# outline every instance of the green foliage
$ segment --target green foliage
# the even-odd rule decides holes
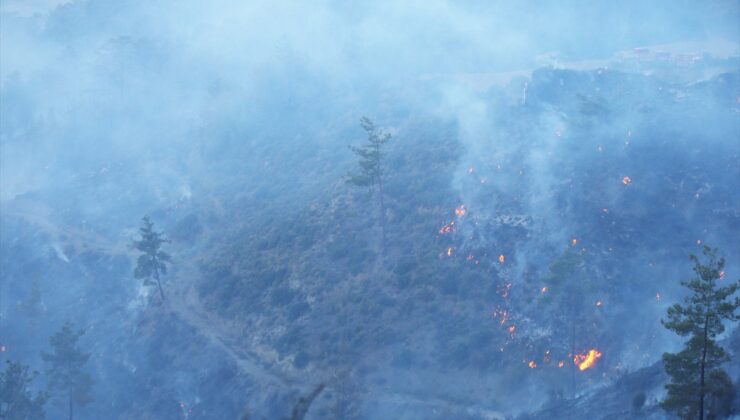
[[[157,285],[162,300],[164,301],[165,297],[162,289],[160,275],[167,275],[167,263],[171,263],[171,256],[167,253],[161,250],[162,244],[171,242],[165,238],[163,233],[155,231],[153,224],[147,215],[142,220],[142,225],[139,230],[141,238],[133,242],[133,246],[142,253],[138,258],[134,273],[135,279],[143,279],[145,285]]]
[[[716,342],[715,338],[725,330],[723,321],[735,321],[739,318],[736,312],[740,304],[740,298],[731,299],[740,286],[740,281],[724,287],[718,287],[717,282],[721,279],[725,260],[717,257],[717,250],[705,246],[703,253],[707,261],[704,265],[697,256],[691,255],[697,277],[681,283],[693,293],[684,300],[684,305],[676,304],[668,309],[667,320],[662,320],[663,325],[668,329],[683,337],[689,337],[683,350],[677,353],[664,353],[663,358],[666,371],[672,380],[665,386],[668,392],[666,398],[661,404],[664,409],[687,419],[710,417],[714,416],[726,394],[731,391],[732,383],[720,366],[730,358],[727,354]]]
[[[569,339],[568,343],[555,343],[563,350],[574,353],[578,350],[575,346],[590,344],[578,342],[580,337],[595,337],[600,329],[598,324],[600,320],[595,302],[598,297],[598,284],[596,275],[590,271],[586,259],[586,255],[571,248],[567,248],[549,267],[549,272],[544,283],[547,287],[547,291],[543,296],[543,301],[546,305],[547,310],[553,311],[550,320],[553,331],[567,332],[560,335],[560,339]]]
[[[384,147],[391,137],[389,133],[384,132],[379,129],[367,118],[363,117],[360,122],[367,135],[367,142],[363,145],[358,147],[354,146],[349,146],[352,151],[357,155],[360,168],[360,172],[353,174],[347,175],[347,183],[360,187],[366,187],[372,192],[377,191],[378,204],[379,204],[381,235],[381,246],[385,251],[386,235],[385,223],[386,211],[384,197],[385,193],[384,191],[383,166],[385,154]]]
[[[37,375],[37,372],[29,373],[29,367],[17,362],[7,361],[7,366],[5,371],[0,374],[0,419],[7,420],[32,420],[43,419],[45,416],[43,407],[48,397],[44,392],[37,392],[35,397],[30,389],[31,384]]]
[[[85,334],[85,330],[75,330],[72,324],[68,321],[63,326],[61,330],[49,338],[52,349],[52,353],[42,353],[42,358],[49,365],[46,371],[49,386],[53,394],[68,399],[70,420],[73,416],[74,407],[86,405],[93,401],[92,390],[92,379],[84,368],[89,359],[90,355],[81,351],[78,347],[78,340]]]
[[[390,139],[391,135],[380,130],[367,117],[362,117],[361,121],[361,125],[367,134],[367,142],[361,146],[349,146],[350,150],[357,155],[360,169],[358,173],[348,175],[347,182],[353,185],[361,187],[367,187],[372,190],[376,187],[382,188],[383,166],[383,158],[385,157],[384,146]]]

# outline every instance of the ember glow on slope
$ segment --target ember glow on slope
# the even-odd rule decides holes
[[[285,300],[291,304],[270,323],[266,314],[255,323],[213,322],[235,336],[219,336],[217,327],[199,336],[186,327],[162,331],[150,315],[135,329],[181,346],[171,359],[191,351],[209,356],[191,364],[202,371],[147,377],[138,384],[163,384],[167,405],[139,392],[143,409],[162,405],[183,417],[198,418],[223,407],[233,419],[248,405],[257,418],[281,418],[298,390],[292,385],[283,389],[234,368],[234,355],[260,358],[257,363],[235,364],[319,378],[318,366],[346,345],[322,339],[290,354],[285,348],[313,328],[300,324],[324,305],[358,308],[340,322],[349,325],[370,313],[389,331],[371,331],[361,322],[347,341],[369,334],[378,339],[363,349],[373,355],[355,358],[357,395],[367,399],[362,415],[371,418],[433,418],[461,401],[503,411],[502,418],[540,407],[576,378],[577,394],[654,363],[681,342],[664,333],[658,319],[681,297],[676,281],[687,276],[686,256],[705,243],[728,250],[736,246],[738,198],[727,186],[737,182],[737,166],[716,164],[738,154],[736,120],[740,99],[732,78],[714,79],[716,75],[737,70],[738,8],[737,1],[455,1],[289,2],[199,1],[8,0],[0,3],[0,204],[13,206],[21,221],[0,236],[4,248],[20,253],[4,259],[0,289],[0,353],[31,363],[55,325],[43,323],[31,336],[11,322],[30,293],[24,282],[38,273],[53,322],[67,316],[96,333],[89,335],[100,393],[87,415],[106,419],[111,408],[132,410],[131,418],[157,416],[132,409],[136,386],[119,378],[141,378],[148,359],[160,356],[151,343],[109,325],[137,318],[146,309],[144,294],[132,288],[126,258],[109,258],[95,246],[75,253],[81,232],[95,232],[119,245],[128,240],[142,214],[153,214],[167,232],[186,225],[214,235],[181,266],[232,252],[218,246],[258,243],[265,253],[276,251],[264,283],[285,281],[278,290],[253,291],[242,276],[252,257],[213,270],[210,274],[236,285],[208,302],[213,315],[243,294],[269,302],[261,307],[250,300],[230,312],[258,312]],[[314,240],[337,239],[363,223],[371,224],[370,211],[344,227],[330,223],[352,194],[341,179],[355,164],[346,147],[365,138],[356,121],[365,114],[394,135],[388,150],[388,178],[403,176],[409,140],[443,138],[440,149],[419,149],[410,159],[425,159],[423,151],[455,158],[414,182],[424,183],[439,175],[451,193],[408,198],[406,212],[387,211],[389,222],[411,224],[426,214],[434,214],[416,241],[399,238],[405,249],[380,280],[374,278],[384,263],[349,246],[334,253],[311,248]],[[549,271],[562,255],[573,256],[573,266],[599,268],[573,285]],[[316,231],[315,238],[297,244],[287,233],[274,242],[264,239],[262,230]],[[577,310],[589,313],[578,320],[572,344],[559,343],[572,329],[550,321]],[[440,285],[428,280],[437,271],[416,269],[425,256],[454,273]],[[287,215],[307,207],[325,216],[288,227]],[[353,270],[316,273],[350,253]],[[737,277],[738,259],[729,255],[724,283]],[[300,294],[307,285],[324,281],[330,290]],[[253,219],[262,209],[271,212],[269,229]],[[390,320],[382,317],[387,308],[410,311]],[[231,240],[245,226],[261,233]],[[23,255],[47,258],[48,271]],[[205,278],[205,274],[176,272],[173,278]],[[82,292],[79,279],[101,277]],[[104,267],[104,275],[86,269],[90,261]],[[416,321],[413,334],[393,329]],[[80,300],[76,292],[94,293],[97,299]],[[434,308],[421,317],[412,312],[426,305]],[[289,271],[302,263],[317,270]],[[183,296],[200,293],[194,283]],[[104,307],[111,318],[93,316]],[[3,223],[16,217],[3,209]],[[193,241],[173,241],[186,249]],[[215,384],[230,380],[227,391]]]

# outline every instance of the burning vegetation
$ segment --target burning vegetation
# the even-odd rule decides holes
[[[594,366],[597,360],[598,360],[602,357],[602,353],[595,349],[592,349],[587,352],[589,353],[575,355],[573,359],[574,363],[580,371],[584,371]]]

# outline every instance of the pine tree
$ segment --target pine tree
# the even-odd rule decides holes
[[[42,392],[37,392],[35,397],[30,389],[31,384],[37,375],[37,371],[29,373],[29,367],[17,362],[7,361],[7,367],[5,371],[0,374],[0,419],[7,420],[36,420],[43,419],[45,416],[43,407],[47,399],[47,395]]]
[[[723,271],[726,260],[717,257],[717,250],[705,246],[703,252],[706,263],[702,263],[696,255],[691,255],[697,277],[681,283],[693,293],[684,300],[684,305],[676,304],[668,309],[667,320],[662,320],[663,325],[668,329],[683,337],[688,337],[684,349],[677,353],[663,353],[665,369],[670,378],[670,383],[666,385],[667,395],[661,404],[664,409],[686,419],[716,418],[719,414],[720,402],[728,393],[732,395],[732,383],[720,365],[730,358],[723,348],[714,339],[725,330],[723,321],[736,321],[738,317],[737,310],[740,305],[740,298],[731,299],[740,286],[740,281],[719,288],[717,282],[724,277]]]
[[[390,134],[377,128],[372,121],[365,117],[361,117],[361,125],[367,134],[367,142],[361,146],[349,146],[352,151],[358,158],[358,162],[360,169],[358,173],[352,173],[348,175],[347,180],[348,183],[355,186],[368,188],[371,193],[377,193],[380,215],[380,220],[382,240],[382,246],[385,247],[385,222],[384,179],[384,161],[385,153],[384,149],[386,144],[391,138]]]
[[[57,396],[67,399],[68,403],[69,420],[73,419],[75,406],[83,406],[93,401],[92,392],[92,379],[84,368],[89,359],[90,355],[81,351],[78,347],[78,340],[85,334],[85,330],[76,330],[68,320],[59,332],[50,337],[50,343],[52,347],[52,353],[43,353],[42,358],[48,364],[47,373],[50,389]]]
[[[167,275],[167,265],[171,260],[171,256],[165,252],[161,250],[162,244],[171,242],[165,238],[163,233],[155,231],[152,223],[147,215],[142,220],[142,225],[139,230],[141,238],[133,242],[133,246],[142,253],[138,258],[134,273],[135,279],[144,279],[144,284],[148,286],[156,284],[159,290],[163,302],[165,298],[162,288],[160,275]]]
[[[584,337],[596,337],[601,319],[596,305],[598,285],[596,281],[597,277],[589,269],[585,254],[568,247],[549,267],[549,274],[545,279],[546,291],[543,295],[543,302],[552,313],[548,321],[552,330],[558,333],[554,335],[551,349],[557,354],[567,354],[570,359],[587,349],[583,345],[590,346],[591,342],[584,342]],[[571,395],[576,396],[576,375],[579,369],[575,363],[568,362],[571,378]]]

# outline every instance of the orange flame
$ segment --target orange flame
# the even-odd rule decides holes
[[[454,211],[456,216],[461,217],[465,216],[465,215],[467,212],[465,205],[461,205],[454,209]]]
[[[571,241],[571,246],[576,246],[577,244],[577,239],[575,238],[574,237]]]
[[[453,249],[452,247],[449,247],[447,251],[447,256],[450,257],[452,255]]]
[[[573,360],[575,365],[578,366],[579,370],[583,371],[592,367],[593,367],[596,362],[602,355],[602,353],[595,349],[591,349],[587,354],[579,354],[575,355]]]
[[[559,361],[558,364],[558,368],[563,368],[565,364],[565,362],[563,361]]]
[[[440,234],[445,234],[449,233],[454,232],[455,228],[454,226],[456,222],[452,221],[451,222],[447,224],[440,228],[439,233]]]
[[[630,177],[628,176],[624,176],[626,177],[623,177],[622,181],[624,185],[629,185],[632,181]]]
[[[529,368],[534,369],[537,367],[537,363],[533,360],[530,360],[528,364]]]
[[[502,253],[501,255],[499,255],[498,259],[501,264],[503,264],[505,261],[505,257]]]

